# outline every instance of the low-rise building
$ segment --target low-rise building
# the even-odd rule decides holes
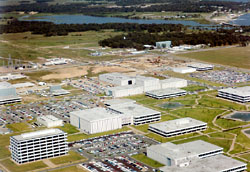
[[[172,70],[177,73],[182,73],[183,74],[188,73],[192,73],[196,71],[196,69],[195,68],[187,67],[175,67],[177,68],[173,68]]]
[[[32,132],[10,137],[10,144],[11,158],[15,161],[20,164],[39,160],[49,158],[55,157],[63,155],[68,154],[68,149],[67,134],[64,132],[58,129],[45,129],[47,130],[43,130]]]
[[[61,88],[61,85],[52,85],[54,86],[50,86],[50,93],[54,96],[59,96],[69,94],[70,92],[66,90]]]
[[[166,48],[170,48],[171,46],[171,41],[163,41],[159,42],[156,42],[156,48],[161,49]]]
[[[161,87],[160,80],[158,78],[150,77],[143,76],[139,75],[137,75],[136,78],[136,85],[144,86],[143,87],[143,92],[154,90],[161,89]]]
[[[189,67],[197,69],[196,70],[196,71],[200,71],[213,70],[213,65],[209,64],[199,63],[191,63],[187,66]]]
[[[194,132],[199,131],[205,130],[207,127],[207,123],[191,118],[187,117],[188,118],[184,118],[173,120],[161,122],[160,123],[150,124],[148,130],[160,135],[164,137],[171,137],[185,134]]]
[[[135,79],[136,78],[132,77],[119,73],[107,73],[99,75],[99,80],[102,81],[118,86],[122,86],[133,85],[135,84]]]
[[[146,92],[146,96],[147,96],[157,99],[162,99],[175,97],[182,96],[187,94],[185,90],[180,89],[176,88],[165,88],[167,89],[163,89],[151,91]]]
[[[223,98],[239,102],[243,103],[250,102],[250,86],[244,86],[246,87],[230,88],[222,89],[218,91],[218,96]]]
[[[135,85],[128,85],[124,86],[119,86],[106,88],[105,93],[107,94],[105,95],[111,96],[115,98],[130,96],[140,94],[142,94],[144,89],[143,86]]]
[[[44,125],[49,128],[52,127],[63,126],[63,120],[59,119],[52,115],[42,115],[44,116],[40,116],[37,118],[37,122]]]
[[[172,88],[179,88],[186,87],[187,85],[187,80],[179,78],[167,78],[169,79],[160,80],[161,88],[161,89]]]

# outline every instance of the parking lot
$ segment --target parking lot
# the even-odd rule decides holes
[[[117,133],[117,134],[98,137],[79,141],[75,142],[74,143],[78,149],[76,150],[81,153],[84,152],[93,156],[94,157],[110,157],[120,155],[129,155],[129,156],[145,150],[145,148],[153,144],[159,143],[155,141],[143,136],[134,134],[133,132],[129,131],[127,132]]]
[[[42,101],[23,105],[19,105],[3,107],[0,109],[1,113],[0,120],[0,125],[2,125],[12,123],[16,123],[33,120],[35,118],[41,115],[53,115],[58,118],[63,120],[65,122],[69,122],[69,117],[70,119],[69,113],[73,111],[86,109],[87,108],[95,107],[96,105],[92,102],[88,100],[93,99],[93,97],[89,95],[78,95],[80,96],[75,96],[67,97],[66,96],[64,100],[60,100],[52,99],[48,101]],[[31,126],[34,128],[38,126],[36,123]]]
[[[83,164],[81,166],[93,172],[115,172],[113,171],[120,172],[133,172],[148,171],[152,171],[152,169],[151,168],[136,161],[128,157],[122,156],[117,156],[119,157],[111,158],[106,158],[103,160],[96,161]]]
[[[215,82],[221,83],[225,84],[230,85],[237,83],[249,82],[250,80],[250,74],[246,73],[239,72],[231,70],[215,70],[213,71],[205,72],[193,73],[189,75],[192,77],[202,79]]]

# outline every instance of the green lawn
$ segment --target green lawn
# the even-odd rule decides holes
[[[232,102],[226,100],[218,99],[217,98],[204,95],[203,95],[201,99],[199,101],[199,105],[203,106],[208,107],[223,108],[231,110],[246,110],[246,106],[236,103]]]
[[[249,162],[250,160],[250,153],[247,154],[239,156],[241,157],[248,160]]]
[[[229,139],[233,139],[235,137],[233,135],[228,133],[222,132],[215,132],[217,133],[208,134],[212,137],[217,137]]]
[[[78,127],[73,126],[70,124],[63,124],[65,125],[58,128],[62,130],[63,130],[63,131],[68,133],[69,134],[73,134],[78,132],[80,131],[76,128]]]
[[[243,152],[249,150],[247,149],[243,146],[240,145],[236,143],[235,142],[234,149],[228,153],[233,154]],[[249,159],[250,159],[250,158],[249,157]]]
[[[139,161],[144,163],[149,166],[156,168],[163,167],[164,165],[154,160],[147,157],[146,155],[142,154],[138,154],[136,155],[132,155],[132,159],[133,158]]]
[[[223,128],[226,129],[235,127],[247,124],[247,122],[240,121],[236,120],[221,118],[220,118],[216,120],[216,124],[217,124]]]
[[[250,138],[249,138],[244,134],[242,133],[242,129],[240,128],[238,129],[236,129],[228,131],[226,132],[237,134],[237,137],[236,142],[238,142],[242,144],[242,145],[246,147],[250,147]]]
[[[28,130],[31,128],[25,123],[15,123],[11,124],[8,124],[5,126],[15,132],[26,131],[24,130]]]
[[[185,57],[208,62],[221,64],[226,65],[243,68],[250,69],[250,60],[249,56],[250,46],[246,46],[248,47],[237,47],[227,48],[215,50],[211,50],[199,52],[192,52],[188,53],[178,54],[178,56]]]
[[[68,167],[56,170],[52,170],[51,172],[88,172],[88,171],[83,169],[83,168],[76,166],[70,166],[72,167]]]
[[[0,135],[0,159],[5,158],[9,156],[10,156],[10,152],[7,146],[9,146],[10,138],[10,136],[12,136],[15,134],[9,134],[7,135]]]
[[[69,163],[73,163],[71,162],[82,160],[86,160],[86,158],[85,158],[76,152],[72,151],[69,151],[69,155],[67,155],[63,156],[50,159],[51,162],[57,165],[60,164]]]
[[[86,139],[94,137],[98,137],[100,136],[113,134],[121,132],[130,130],[129,128],[125,127],[123,127],[123,128],[115,130],[105,132],[94,134],[89,135],[81,133],[82,134],[78,134],[70,135],[68,137],[68,141],[70,142],[79,140]]]
[[[21,165],[18,165],[11,160],[10,159],[6,159],[2,161],[0,161],[0,163],[3,165],[10,171],[13,172],[25,172],[33,170],[37,170],[42,168],[46,168],[48,166],[41,161],[33,162]]]
[[[194,91],[198,91],[206,89],[207,87],[196,85],[190,85],[188,86],[181,89],[183,89],[187,91],[194,92]]]

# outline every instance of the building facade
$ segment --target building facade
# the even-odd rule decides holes
[[[13,160],[20,164],[39,160],[49,158],[55,157],[63,155],[68,154],[68,149],[67,134],[64,132],[58,129],[46,129],[48,130],[43,130],[19,135],[10,137],[10,146],[11,156]]]
[[[105,73],[107,74],[103,74],[99,75],[99,80],[102,81],[118,86],[134,85],[135,83],[135,78],[125,75],[124,75],[120,73]]]
[[[49,128],[52,127],[63,126],[63,120],[59,119],[52,115],[42,115],[44,116],[40,116],[37,118],[37,122],[44,125],[45,126]]]
[[[5,82],[0,82],[0,105],[21,102],[21,98],[17,95],[16,90],[17,89],[10,84],[11,83]]]
[[[230,88],[222,89],[218,91],[218,96],[223,98],[239,102],[243,103],[250,102],[250,86],[244,86],[246,87]]]
[[[151,91],[146,92],[146,96],[147,96],[157,99],[163,99],[175,97],[182,96],[187,94],[185,90],[180,89],[176,88],[168,88],[164,89]]]

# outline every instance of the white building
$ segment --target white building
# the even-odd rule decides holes
[[[187,94],[185,90],[180,89],[176,88],[168,88],[164,89],[151,91],[146,92],[146,96],[147,96],[157,99],[162,99],[175,97],[180,96],[186,95]]]
[[[195,72],[197,70],[195,68],[187,67],[176,67],[178,68],[173,68],[172,70],[177,73],[182,73],[182,74]]]
[[[199,131],[205,130],[207,127],[207,123],[191,118],[187,117],[188,118],[184,118],[173,120],[161,122],[160,123],[150,124],[148,130],[160,135],[164,137],[171,137],[185,134],[194,132]]]
[[[178,78],[167,78],[169,79],[160,80],[161,88],[161,89],[172,88],[179,88],[186,87],[187,85],[187,80]]]
[[[246,87],[230,88],[222,89],[218,91],[218,96],[223,98],[239,102],[243,103],[250,102],[250,86],[244,86]]]
[[[144,93],[143,92],[143,86],[135,85],[125,85],[127,86],[122,86],[112,87],[106,88],[105,93],[107,94],[105,95],[111,96],[115,98],[122,97],[130,96],[140,94]]]
[[[161,88],[160,81],[158,78],[151,77],[147,77],[139,75],[137,75],[136,78],[136,85],[144,86],[143,87],[143,92],[149,91],[156,90]]]
[[[37,122],[44,125],[45,126],[49,128],[52,127],[63,126],[63,120],[59,119],[52,115],[42,115],[44,116],[40,116],[37,118]]]
[[[99,80],[102,81],[118,86],[134,85],[135,83],[135,78],[125,75],[124,75],[120,73],[105,73],[107,74],[103,74],[99,75]]]
[[[187,66],[189,67],[197,69],[196,70],[196,71],[200,71],[213,70],[213,65],[201,63],[191,63]]]
[[[16,92],[16,88],[11,85],[10,83],[6,82],[0,82],[0,105],[21,102],[21,97],[18,96]]]
[[[138,125],[152,122],[159,121],[161,118],[161,113],[152,109],[145,107],[141,105],[135,104],[134,101],[128,102],[130,101],[120,101],[120,99],[114,99],[118,102],[121,102],[119,103],[114,103],[110,102],[106,103],[108,109],[109,109],[115,113],[119,114],[121,116],[122,120],[122,125]]]
[[[167,166],[172,166],[183,167],[187,166],[195,160],[210,157],[208,156],[213,156],[224,153],[223,152],[223,148],[217,146],[201,140],[197,140],[197,141],[190,142],[176,145],[170,142],[160,144],[156,145],[153,145],[147,148],[147,156],[152,159],[157,161]]]
[[[70,113],[70,123],[75,126],[87,133],[90,134],[98,133],[117,129],[122,128],[122,121],[120,116],[113,112],[107,109],[98,107],[99,108],[85,109],[87,110],[75,111]]]
[[[70,93],[70,92],[66,90],[61,88],[61,85],[52,85],[54,86],[50,86],[50,92],[53,96],[57,96],[66,95]]]
[[[68,153],[68,149],[67,134],[64,132],[58,129],[47,129],[45,130],[44,130],[32,132],[10,137],[10,146],[11,156],[13,160],[20,164],[33,161],[49,158],[55,157],[67,154]]]

